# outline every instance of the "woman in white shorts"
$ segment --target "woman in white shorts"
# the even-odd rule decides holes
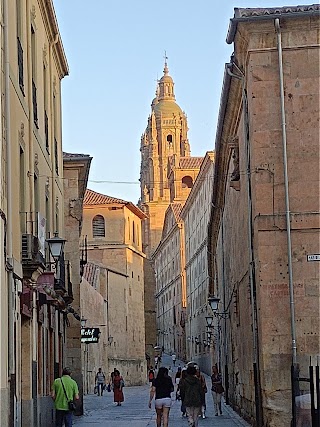
[[[157,427],[161,427],[161,420],[163,420],[163,427],[168,427],[169,415],[170,410],[172,402],[171,398],[171,394],[174,390],[174,388],[171,377],[168,374],[168,369],[164,367],[160,367],[157,375],[156,379],[153,380],[151,390],[150,388],[150,393],[149,408],[151,408],[151,402],[155,396],[155,406],[157,417],[156,423]]]

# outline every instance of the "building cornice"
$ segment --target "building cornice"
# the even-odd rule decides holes
[[[53,46],[53,53],[57,62],[57,65],[59,69],[59,78],[61,79],[69,74],[69,69],[60,33],[54,7],[52,0],[38,0],[39,7],[42,15],[43,21],[45,25],[48,36],[49,41]]]
[[[273,20],[277,18],[283,18],[287,19],[298,18],[304,18],[312,16],[319,16],[319,4],[314,4],[310,5],[306,5],[286,7],[268,8],[234,8],[234,18],[231,18],[228,31],[226,41],[229,44],[233,43],[237,32],[238,23],[245,22],[267,20]]]

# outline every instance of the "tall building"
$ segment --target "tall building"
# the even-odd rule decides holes
[[[59,376],[66,361],[66,340],[67,316],[70,311],[73,298],[71,269],[79,267],[79,258],[73,263],[63,251],[54,258],[50,253],[47,240],[57,234],[62,239],[66,238],[64,216],[64,193],[61,114],[61,81],[69,72],[52,0],[24,1],[14,1],[2,0],[0,4],[0,11],[3,25],[0,37],[2,78],[0,83],[1,101],[0,203],[0,316],[1,320],[0,381],[0,426],[50,426],[54,424],[53,402],[50,396],[52,384],[55,377]]]
[[[234,46],[230,63],[226,64],[215,145],[216,166],[214,175],[212,209],[209,230],[209,261],[210,293],[221,299],[217,326],[221,334],[221,367],[224,371],[225,395],[230,404],[256,425],[283,427],[291,425],[292,412],[308,409],[311,418],[312,376],[309,372],[309,365],[316,365],[320,347],[319,334],[319,259],[316,254],[320,254],[319,198],[319,4],[305,6],[252,9],[236,9],[230,24],[227,41]],[[295,425],[312,424],[305,419]],[[291,403],[305,401],[305,406]]]
[[[155,284],[154,270],[150,260],[161,239],[165,215],[169,204],[173,201],[180,203],[184,203],[190,192],[199,169],[199,163],[191,161],[190,148],[187,134],[188,130],[186,115],[175,101],[174,84],[173,80],[169,73],[167,62],[165,62],[163,75],[158,84],[156,95],[151,104],[151,113],[148,118],[147,127],[141,138],[141,161],[140,180],[141,192],[140,207],[145,213],[147,217],[143,225],[143,249],[147,257],[144,268],[145,272],[145,307],[146,329],[146,353],[151,356],[157,340],[156,329]]]
[[[128,385],[140,385],[145,383],[147,374],[146,367],[145,341],[144,300],[144,284],[143,267],[145,255],[142,251],[142,223],[146,215],[133,203],[98,193],[87,189],[84,204],[84,220],[82,234],[87,237],[88,257],[89,262],[85,269],[84,277],[87,281],[81,289],[81,312],[87,320],[87,326],[101,328],[101,345],[91,344],[86,350],[86,363],[85,382],[91,384],[95,381],[92,372],[96,372],[100,366],[111,371],[115,367],[119,369]]]

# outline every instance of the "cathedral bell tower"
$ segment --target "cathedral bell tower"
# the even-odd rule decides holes
[[[144,251],[149,258],[152,253],[160,242],[164,217],[167,208],[170,203],[170,188],[169,190],[167,171],[169,159],[175,157],[175,161],[179,162],[180,157],[190,157],[190,148],[187,135],[188,128],[186,115],[175,101],[174,87],[174,83],[172,78],[169,74],[166,57],[163,73],[164,74],[158,83],[156,95],[151,104],[151,113],[148,119],[147,127],[141,138],[141,162],[140,177],[141,197],[140,206],[149,217],[145,222],[144,243]]]

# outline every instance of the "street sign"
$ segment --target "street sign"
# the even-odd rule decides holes
[[[307,260],[308,262],[313,261],[320,261],[320,254],[310,254],[312,255],[307,255]]]
[[[97,343],[99,342],[100,330],[99,328],[81,328],[81,342],[84,343]]]

